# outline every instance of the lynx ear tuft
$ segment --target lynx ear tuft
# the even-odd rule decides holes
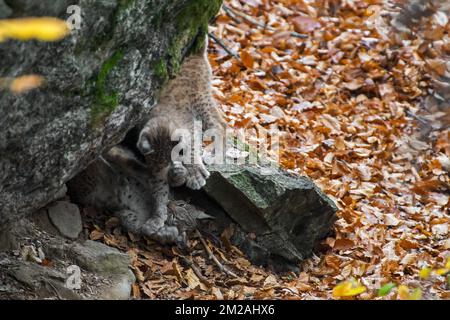
[[[200,220],[211,219],[216,219],[213,216],[209,215],[204,212],[200,210],[197,210],[197,214],[196,219]]]
[[[138,142],[137,147],[139,150],[143,155],[147,155],[153,152],[154,151],[146,135],[141,135]]]

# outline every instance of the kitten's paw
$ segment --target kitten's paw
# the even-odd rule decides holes
[[[155,234],[161,229],[165,226],[164,225],[166,219],[164,219],[160,217],[156,217],[149,219],[142,225],[141,230],[143,234],[144,235],[152,237]]]
[[[183,251],[188,252],[189,250],[187,235],[187,233],[186,232],[182,232],[178,237],[176,243],[177,247],[181,249]]]
[[[116,162],[126,157],[126,153],[125,152],[122,148],[118,146],[115,146],[113,147],[105,153],[103,155],[104,159],[108,161],[109,162]]]
[[[206,184],[206,180],[210,175],[210,174],[204,166],[203,164],[199,165],[194,165],[190,166],[187,168],[188,172],[188,178],[187,176],[186,186],[191,189],[195,190],[199,190],[200,189]]]
[[[178,187],[186,183],[187,178],[188,174],[188,171],[181,162],[177,161],[175,161],[171,166],[168,172],[168,181],[170,186],[173,187]]]
[[[143,228],[143,234],[158,242],[162,244],[174,244],[179,242],[180,240],[180,236],[179,232],[177,228],[173,226],[164,226],[155,232],[153,229],[147,229]]]

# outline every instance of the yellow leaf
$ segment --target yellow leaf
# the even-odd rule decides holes
[[[419,273],[419,277],[422,279],[428,279],[432,271],[432,269],[428,267],[425,267],[421,269]]]
[[[405,285],[399,285],[397,293],[398,293],[398,297],[403,300],[409,300],[410,295],[409,288]]]
[[[397,293],[398,293],[398,297],[403,300],[421,300],[422,298],[422,292],[420,288],[416,288],[411,292],[409,288],[405,285],[399,285]]]
[[[410,293],[409,300],[421,300],[422,298],[422,292],[420,288],[416,288],[416,290],[415,288],[411,294]]]
[[[0,42],[9,39],[15,39],[24,41],[34,39],[45,41],[57,41],[63,39],[70,31],[65,21],[56,18],[48,17],[37,17],[35,18],[21,18],[0,20]]]
[[[442,268],[435,270],[435,273],[440,276],[443,276],[450,272],[450,269],[445,268]]]
[[[445,267],[446,269],[450,269],[450,257],[448,257],[446,262]]]
[[[44,80],[45,79],[41,76],[35,75],[25,75],[16,78],[12,80],[9,86],[9,89],[13,92],[17,94],[23,93],[32,89],[39,87],[43,84]]]
[[[352,278],[352,279],[342,282],[335,287],[334,286],[333,292],[333,296],[336,297],[343,297],[354,296],[362,293],[366,291],[366,287],[360,284],[359,282]]]

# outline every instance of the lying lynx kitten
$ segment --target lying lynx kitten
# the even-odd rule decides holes
[[[171,131],[167,124],[155,118],[153,122],[154,126],[148,129],[150,134],[148,142],[152,145],[154,152],[152,157],[147,157],[147,163],[143,164],[131,151],[122,146],[114,147],[101,157],[88,166],[85,170],[68,183],[71,200],[82,205],[105,209],[119,218],[122,224],[128,231],[147,236],[161,243],[185,243],[187,231],[195,227],[195,220],[210,217],[184,202],[169,202],[169,184],[181,185],[186,181],[187,171],[181,164],[173,163],[170,159],[170,152],[168,152],[168,144],[173,144],[170,139]]]

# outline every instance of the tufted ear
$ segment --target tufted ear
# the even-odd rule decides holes
[[[196,216],[195,218],[199,220],[210,219],[214,219],[214,217],[210,215],[209,215],[202,211],[197,209],[196,212]]]
[[[139,150],[143,155],[147,155],[153,152],[154,151],[152,146],[151,145],[147,135],[143,132],[140,136],[137,145],[137,147]]]

